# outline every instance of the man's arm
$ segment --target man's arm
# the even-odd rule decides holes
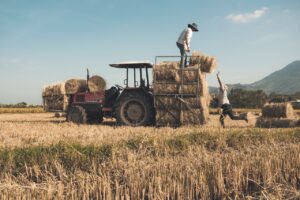
[[[190,43],[192,35],[192,31],[189,27],[186,34],[185,42],[186,41],[187,52],[188,51],[190,51]]]
[[[220,72],[217,73],[217,77],[219,84],[220,87],[223,91],[224,89],[224,85],[219,76]]]

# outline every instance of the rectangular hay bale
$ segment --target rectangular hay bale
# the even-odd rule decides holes
[[[199,84],[199,89],[197,85],[183,85],[181,86],[180,87],[180,92],[179,92],[180,94],[191,95],[196,95],[198,90],[201,91],[200,85]]]
[[[162,109],[157,109],[156,112],[156,125],[159,126],[179,126],[180,124],[180,110],[176,109],[177,110],[173,109],[166,110]]]
[[[268,103],[264,105],[262,109],[262,116],[268,118],[293,118],[295,117],[294,112],[294,110],[291,104],[292,103]]]
[[[187,67],[183,69],[179,70],[180,82],[180,84],[182,79],[183,84],[186,83],[197,82],[199,78],[199,81],[201,77],[200,76],[200,70],[198,66],[191,66]]]
[[[176,96],[156,96],[154,100],[155,100],[154,102],[156,110],[157,109],[167,109],[165,108],[172,109],[179,109],[180,105],[180,101],[179,100],[174,97]]]
[[[44,86],[42,94],[43,97],[46,96],[60,95],[64,95],[65,93],[65,84],[63,81],[62,83],[58,83]]]
[[[217,61],[215,57],[209,56],[207,56],[199,52],[194,52],[193,51],[192,56],[189,61],[190,66],[191,65],[195,65],[200,64],[201,71],[207,73],[212,73],[215,69],[217,65]]]
[[[173,82],[171,81],[178,82],[180,81],[179,73],[178,75],[178,70],[172,69],[157,69],[153,70],[154,81],[156,82],[158,81]]]
[[[66,95],[54,95],[52,96],[44,96],[43,99],[43,103],[44,111],[48,112],[55,111],[66,111],[69,103],[69,97]]]
[[[175,83],[155,83],[154,82],[153,87],[154,94],[178,94],[179,92],[179,85]]]
[[[171,69],[176,69],[176,70],[180,68],[180,63],[178,62],[163,62],[156,64],[153,68],[154,70],[158,70]]]
[[[194,109],[190,110],[182,110],[180,118],[182,125],[201,125],[203,120],[201,118],[201,109]]]
[[[266,128],[285,128],[294,127],[295,125],[295,121],[294,119],[282,118],[270,118],[261,117],[257,118],[257,119],[255,127]]]

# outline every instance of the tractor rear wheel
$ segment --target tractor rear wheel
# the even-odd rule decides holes
[[[117,105],[116,110],[116,117],[117,123],[118,125],[137,126],[145,126],[153,124],[154,109],[152,105],[150,100],[145,96],[140,94],[128,94],[120,99]]]
[[[67,121],[72,122],[79,124],[83,124],[87,123],[87,115],[84,108],[80,106],[75,106],[71,107],[68,113],[67,117]]]

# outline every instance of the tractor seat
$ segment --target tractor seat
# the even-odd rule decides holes
[[[119,89],[115,86],[112,86],[110,89],[106,90],[105,91],[105,107],[112,107],[112,105],[114,105],[115,100],[116,100],[120,93]]]

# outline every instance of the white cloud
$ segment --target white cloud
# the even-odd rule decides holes
[[[225,18],[227,19],[234,23],[248,23],[257,19],[258,19],[264,15],[268,10],[268,8],[264,8],[266,7],[260,9],[253,11],[255,12],[249,13],[244,13],[234,14],[230,14]]]
[[[289,14],[290,12],[290,10],[288,9],[286,9],[281,12],[284,14]]]

